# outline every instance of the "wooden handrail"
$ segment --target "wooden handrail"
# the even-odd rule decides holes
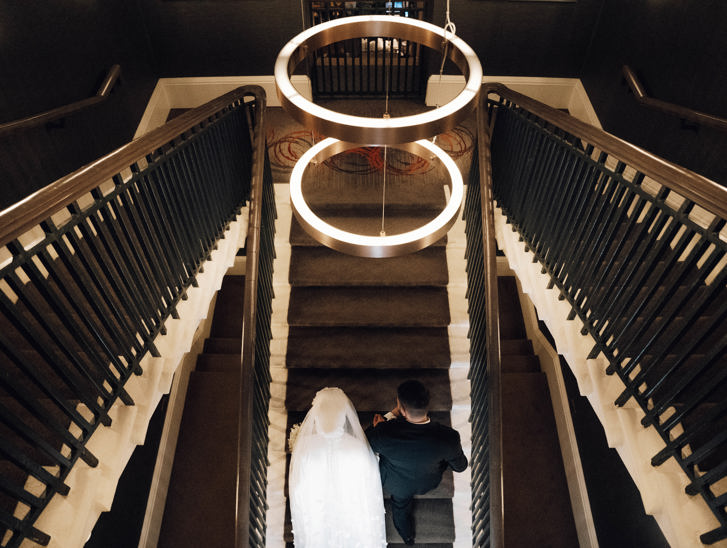
[[[223,109],[230,104],[247,96],[264,96],[264,91],[258,86],[243,86],[179,116],[162,126],[112,152],[39,190],[13,205],[0,212],[0,245],[4,245],[26,232],[57,211],[149,154]]]
[[[109,70],[105,78],[95,96],[81,100],[37,114],[24,118],[13,121],[0,124],[0,135],[22,129],[38,126],[64,117],[83,109],[103,101],[109,96],[112,89],[121,74],[121,69],[118,64],[114,64]]]
[[[727,119],[704,113],[682,106],[661,100],[649,97],[635,73],[628,65],[624,65],[622,71],[625,79],[628,85],[638,102],[647,107],[669,114],[677,116],[682,119],[691,121],[701,125],[712,127],[723,131],[727,131]]]
[[[514,91],[499,83],[488,83],[483,85],[482,92],[485,96],[494,94],[511,101],[543,119],[555,125],[578,138],[619,159],[640,172],[722,218],[727,219],[727,189],[714,181],[668,161],[602,130],[531,98]]]
[[[265,92],[261,87],[257,89],[254,127],[251,190],[249,218],[246,247],[246,262],[242,338],[242,352],[239,407],[238,438],[237,501],[235,519],[235,547],[246,548],[250,546],[249,537],[253,428],[253,404],[257,302],[261,238],[265,157],[264,115],[266,103]]]
[[[490,501],[490,546],[497,548],[505,547],[502,465],[502,398],[499,311],[495,234],[493,186],[491,168],[490,128],[487,106],[487,96],[483,93],[480,98],[480,103],[477,112],[477,131],[481,198],[482,227],[486,317],[486,342],[488,382],[488,418]]]

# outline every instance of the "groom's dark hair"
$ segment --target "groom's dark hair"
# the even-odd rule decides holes
[[[429,390],[419,381],[415,380],[407,380],[399,385],[397,391],[397,396],[401,405],[407,410],[424,412],[428,409],[430,398]]]

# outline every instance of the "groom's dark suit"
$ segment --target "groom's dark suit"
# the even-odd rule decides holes
[[[414,535],[409,511],[413,495],[425,493],[435,488],[440,482],[444,471],[450,466],[456,473],[466,469],[468,462],[462,450],[459,433],[452,428],[433,422],[422,424],[413,424],[402,418],[396,418],[368,428],[366,434],[373,451],[380,456],[379,465],[383,489],[392,495],[394,524],[405,539]]]

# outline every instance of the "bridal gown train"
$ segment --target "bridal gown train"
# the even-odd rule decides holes
[[[295,436],[290,466],[289,482],[290,504],[295,548],[381,548],[386,546],[383,497],[377,460],[366,439],[353,406],[343,391],[337,388],[325,388],[316,394],[311,408]]]

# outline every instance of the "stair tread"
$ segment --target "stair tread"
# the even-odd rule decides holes
[[[452,499],[448,498],[438,499],[415,499],[413,506],[413,513],[416,541],[421,544],[454,542],[455,536]],[[391,515],[390,501],[385,501],[387,542],[400,542],[402,539],[394,527]]]
[[[203,353],[198,356],[196,366],[196,371],[201,372],[210,372],[217,371],[222,372],[226,371],[231,372],[239,371],[241,367],[241,355],[231,354]]]
[[[503,373],[526,372],[540,372],[540,363],[538,357],[531,355],[503,355],[501,358],[501,365]]]
[[[360,234],[375,236],[379,236],[381,228],[381,217],[341,216],[335,218],[327,217],[327,222],[338,228]],[[428,222],[432,216],[423,217],[419,215],[399,216],[391,217],[386,220],[386,230],[388,235],[402,233],[422,226]],[[291,246],[312,246],[317,247],[323,245],[308,234],[300,225],[294,217],[291,224],[290,237]],[[446,246],[446,235],[444,237],[430,246]]]
[[[230,275],[226,275],[223,279],[222,284],[217,296],[210,335],[211,337],[232,338],[242,339],[242,315],[244,304],[244,276]]]
[[[230,546],[234,544],[236,495],[237,449],[239,376],[232,373],[210,372],[192,372],[187,395],[164,514],[159,542],[159,547],[194,546]]]
[[[359,206],[364,205],[381,206],[383,183],[383,147],[357,147],[316,165],[308,164],[302,183],[302,190],[307,203],[311,206],[338,204]],[[428,207],[443,207],[445,202],[444,181],[445,169],[435,162],[426,165],[416,156],[389,146],[387,151],[386,206],[419,208]],[[372,155],[378,157],[373,166],[370,159]],[[414,172],[410,171],[410,167],[419,168]],[[404,172],[396,168],[404,165]]]
[[[508,511],[505,515],[505,528],[514,546],[578,546],[578,542],[565,475],[546,378],[543,373],[504,373],[502,377],[502,400],[507,403],[502,411],[503,453],[503,499]],[[537,492],[539,500],[547,500],[548,504],[539,506],[539,520],[532,519],[532,494]],[[533,459],[533,447],[538,447],[538,459]]]
[[[204,352],[218,354],[230,354],[241,355],[241,338],[231,337],[211,337],[206,340],[204,346]]]
[[[515,276],[498,276],[498,283],[499,314],[501,339],[523,339],[527,338],[526,331],[524,326]]]
[[[286,363],[289,368],[309,367],[324,368],[413,368],[417,367],[448,368],[451,362],[447,328],[400,328],[396,329],[373,327],[364,328],[348,327],[290,327],[288,337]]]
[[[375,287],[371,288],[361,287],[348,288],[341,290],[334,288],[307,287],[292,289],[290,297],[288,315],[288,323],[293,326],[398,326],[411,327],[418,326],[443,327],[449,324],[449,306],[446,288],[413,287],[409,288]]]
[[[447,286],[448,274],[445,249],[441,247],[426,248],[418,252],[399,257],[376,259],[357,257],[337,252],[326,247],[295,247],[292,252],[289,279],[292,286],[413,286],[417,285],[436,286]]]
[[[33,411],[26,409],[16,398],[5,396],[0,396],[0,404],[5,408],[15,417],[24,423],[36,436],[50,445],[56,451],[60,452],[65,442],[58,434],[46,428],[46,421],[36,416]],[[36,463],[42,465],[58,464],[39,447],[25,439],[4,423],[0,423],[0,437],[13,444],[16,448],[29,457]],[[46,397],[34,400],[47,412],[48,416],[57,422],[62,428],[67,429],[71,423],[71,418],[50,399]],[[74,410],[78,400],[68,400],[69,406]]]
[[[532,342],[528,339],[523,338],[521,339],[501,339],[500,344],[501,356],[521,355],[533,355],[533,349]]]
[[[338,387],[344,391],[358,411],[386,412],[395,405],[396,389],[401,382],[412,378],[421,380],[429,389],[431,394],[430,410],[449,410],[452,404],[448,370],[410,369],[378,369],[368,371],[368,378],[366,370],[326,369],[291,369],[288,373],[286,396],[286,409],[291,410],[307,410],[317,392],[324,387]],[[367,382],[361,382],[366,378],[371,379]]]

